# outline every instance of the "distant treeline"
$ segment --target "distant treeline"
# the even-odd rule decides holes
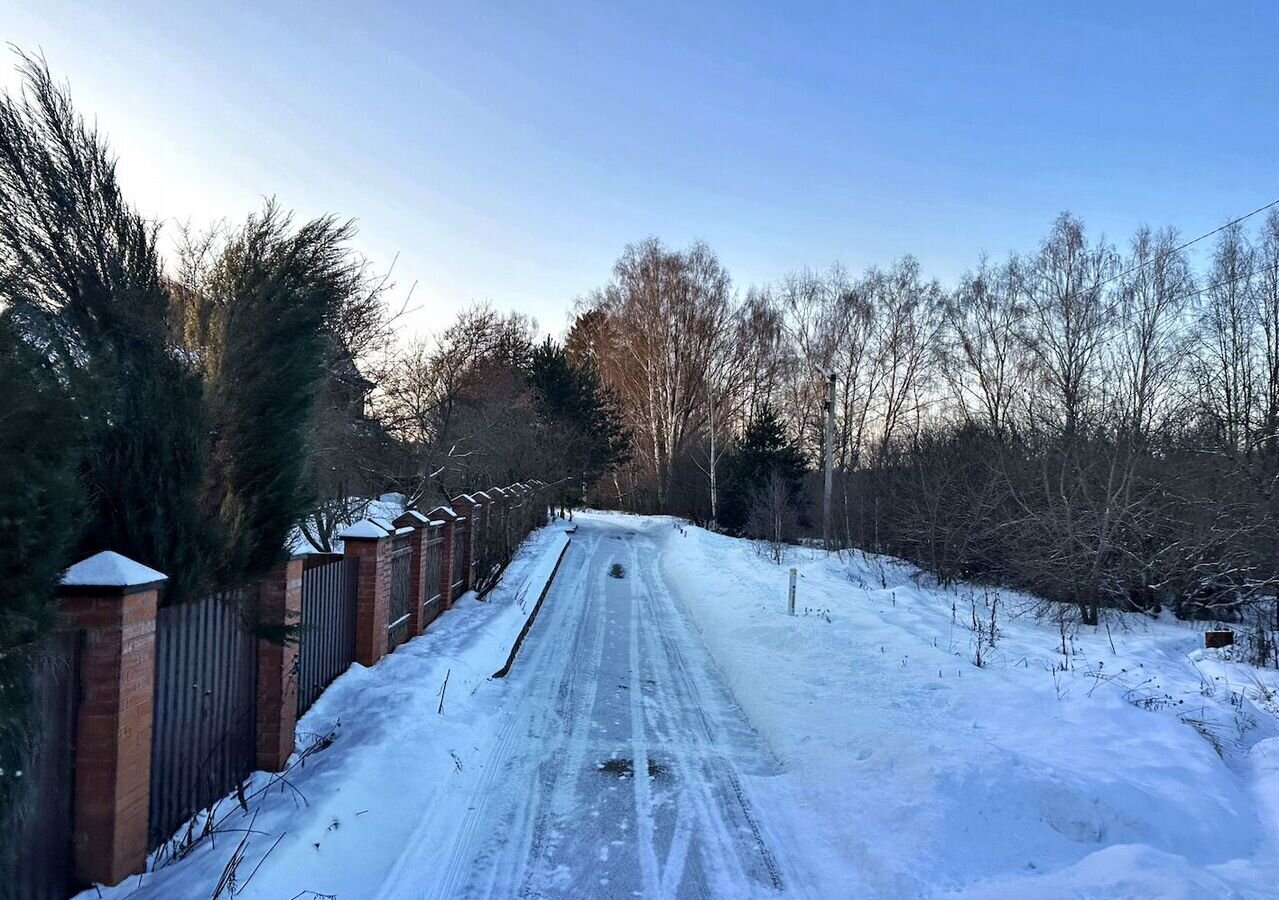
[[[1279,472],[1279,210],[1273,204],[1192,242],[1172,229],[1140,229],[1122,249],[1088,236],[1081,220],[1063,213],[1035,249],[997,261],[983,258],[950,290],[924,275],[913,257],[854,276],[838,265],[739,292],[707,245],[672,251],[654,238],[626,249],[606,287],[583,299],[566,343],[571,358],[591,359],[620,402],[636,443],[632,462],[595,488],[595,499],[637,510],[671,512],[753,533],[736,505],[753,490],[751,505],[767,513],[779,491],[758,470],[760,435],[775,418],[784,423],[784,438],[767,441],[777,469],[790,473],[796,452],[809,468],[805,489],[790,492],[792,536],[817,533],[827,375],[835,373],[835,537],[840,545],[892,553],[913,561],[943,580],[971,578],[1029,589],[1095,623],[1103,607],[1154,611],[1165,606],[1186,617],[1237,618],[1270,605],[1279,572],[1275,479]],[[739,484],[741,448],[749,447],[751,484]]]

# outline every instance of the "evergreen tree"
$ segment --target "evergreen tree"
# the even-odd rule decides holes
[[[88,508],[79,555],[109,548],[171,574],[170,595],[181,596],[200,580],[204,553],[196,497],[202,457],[199,384],[185,360],[173,353],[168,341],[168,294],[161,276],[155,228],[125,203],[116,180],[115,163],[104,141],[75,111],[66,89],[54,83],[43,60],[22,56],[20,68],[25,80],[21,93],[0,96],[0,301],[23,340],[59,366],[61,380],[76,400],[87,429],[81,470]]]
[[[729,531],[740,532],[747,524],[752,504],[759,493],[769,488],[773,475],[779,476],[792,504],[799,503],[806,464],[803,454],[794,443],[787,438],[784,424],[770,405],[765,403],[749,423],[741,439],[725,459],[720,510],[720,524]]]
[[[344,301],[363,289],[363,265],[347,248],[352,226],[321,217],[294,230],[289,217],[269,202],[264,211],[224,238],[204,243],[205,255],[186,258],[182,296],[185,320],[200,326],[185,328],[190,355],[197,359],[205,380],[211,445],[202,494],[203,507],[217,534],[216,577],[220,585],[244,584],[262,576],[281,560],[288,532],[312,509],[311,482],[307,476],[307,449],[316,397]]]
[[[561,483],[555,498],[569,504],[579,503],[586,489],[603,475],[625,462],[629,456],[630,438],[615,399],[602,383],[594,366],[589,360],[571,361],[564,347],[548,338],[531,353],[529,381],[534,389],[546,452],[545,463],[555,467],[547,480]]]
[[[14,813],[20,815],[24,806],[21,788],[28,782],[14,775],[26,769],[37,723],[32,723],[30,709],[33,669],[40,657],[43,639],[51,633],[56,619],[55,588],[60,572],[70,561],[81,508],[76,479],[80,430],[73,403],[49,362],[27,345],[7,314],[0,312],[0,439],[0,583],[5,587],[0,602],[0,812],[0,869],[13,860]],[[5,887],[0,885],[0,896],[8,896]]]

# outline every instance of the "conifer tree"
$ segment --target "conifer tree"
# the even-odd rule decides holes
[[[549,338],[531,354],[529,381],[535,391],[537,408],[543,428],[543,439],[548,445],[545,457],[547,466],[558,464],[559,472],[548,472],[550,479],[561,483],[556,499],[571,504],[579,503],[585,490],[607,472],[624,463],[629,457],[630,439],[615,398],[602,383],[595,367],[588,359],[572,362],[563,347]]]
[[[742,438],[725,461],[720,523],[729,531],[739,532],[746,526],[752,503],[758,493],[768,488],[774,475],[779,476],[792,503],[797,503],[801,493],[806,464],[802,452],[787,438],[784,424],[771,406],[765,403],[747,426]]]
[[[204,553],[196,497],[203,451],[198,379],[167,341],[169,296],[161,275],[155,228],[125,202],[116,179],[114,160],[103,138],[76,113],[66,88],[55,83],[42,59],[20,56],[24,88],[0,97],[0,302],[26,343],[57,364],[66,388],[76,400],[86,428],[81,474],[88,509],[78,555],[110,549],[171,574],[169,596],[183,596],[202,580]]]

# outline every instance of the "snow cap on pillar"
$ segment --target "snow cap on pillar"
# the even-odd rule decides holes
[[[366,519],[355,523],[342,532],[339,537],[344,540],[371,540],[385,537],[390,533],[386,527],[371,519]]]
[[[427,514],[431,519],[440,520],[447,522],[452,522],[461,517],[449,506],[439,506],[429,511]]]
[[[426,526],[431,523],[431,519],[424,514],[416,510],[408,510],[393,520],[392,525],[397,528],[410,527],[417,528]]]
[[[137,588],[155,585],[167,580],[168,576],[160,572],[113,551],[102,551],[71,566],[63,573],[60,583],[63,588]]]

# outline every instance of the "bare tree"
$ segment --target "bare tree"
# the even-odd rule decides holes
[[[765,553],[773,562],[780,564],[784,558],[787,545],[794,541],[797,533],[797,513],[789,485],[780,472],[772,471],[756,493],[750,508],[746,531],[747,535],[758,540]]]
[[[1015,425],[1015,404],[1026,388],[1028,364],[1023,343],[1019,337],[1026,308],[1017,295],[1020,262],[1012,256],[1004,265],[992,266],[984,257],[975,272],[966,273],[947,303],[945,316],[947,329],[943,368],[963,419],[982,423],[998,435],[1007,435]]]
[[[1253,416],[1257,399],[1256,363],[1258,318],[1255,264],[1256,253],[1238,224],[1225,228],[1218,240],[1208,278],[1209,284],[1201,298],[1196,373],[1205,413],[1216,426],[1222,445],[1230,451],[1247,454],[1252,450]]]
[[[686,451],[687,443],[707,419],[712,392],[724,389],[713,376],[722,376],[732,367],[726,359],[735,309],[730,277],[708,246],[699,242],[684,251],[671,251],[654,238],[628,247],[615,266],[613,281],[585,301],[585,309],[600,313],[607,324],[608,352],[600,355],[599,368],[605,383],[620,398],[636,437],[636,458],[652,478],[658,508],[666,509],[675,461]]]

